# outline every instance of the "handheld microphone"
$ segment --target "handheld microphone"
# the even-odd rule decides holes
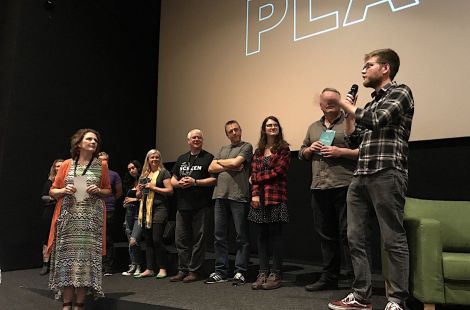
[[[358,86],[357,84],[353,84],[350,89],[348,93],[349,94],[353,96],[353,98],[355,98],[358,92]]]
[[[348,93],[349,94],[353,97],[353,105],[355,105],[356,96],[358,92],[358,86],[357,84],[353,84],[350,89]],[[345,110],[344,113],[345,118],[348,118],[349,115]]]

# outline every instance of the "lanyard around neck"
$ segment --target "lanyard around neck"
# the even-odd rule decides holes
[[[194,155],[190,153],[189,156],[188,160],[189,166],[190,169],[195,164],[197,159],[198,159],[199,154],[200,156],[200,152]],[[191,157],[193,157],[193,161],[191,163]]]
[[[86,175],[85,174],[91,165],[91,164],[93,160],[93,157],[88,163],[82,174],[82,175]],[[74,172],[74,176],[77,176],[76,172],[78,164],[78,157],[75,161]]]

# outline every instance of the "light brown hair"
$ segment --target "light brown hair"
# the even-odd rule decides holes
[[[378,49],[371,52],[365,55],[364,60],[366,61],[373,57],[377,56],[378,60],[379,63],[388,64],[389,64],[390,68],[390,78],[392,81],[398,72],[400,65],[400,59],[398,55],[394,50],[388,48],[386,49]]]
[[[79,145],[82,141],[85,135],[90,132],[95,134],[97,138],[98,141],[96,149],[94,153],[93,152],[93,157],[98,157],[99,151],[100,153],[100,148],[101,140],[99,132],[93,129],[87,128],[83,128],[85,129],[79,129],[71,138],[71,144],[70,153],[72,158],[74,159],[78,158],[79,154]]]

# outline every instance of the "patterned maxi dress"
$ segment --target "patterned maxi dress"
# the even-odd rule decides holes
[[[51,290],[58,291],[68,286],[89,288],[95,295],[103,296],[102,285],[102,228],[104,220],[104,212],[105,208],[103,200],[96,196],[92,195],[78,204],[73,196],[68,195],[63,198],[62,207],[56,225],[56,235],[51,257],[51,269],[49,283]],[[94,184],[100,186],[102,170],[102,165],[100,159],[94,158],[89,168],[85,173],[87,186]],[[65,185],[73,183],[74,173],[78,176],[86,169],[86,165],[77,165],[75,173],[75,162],[72,162],[65,178]]]

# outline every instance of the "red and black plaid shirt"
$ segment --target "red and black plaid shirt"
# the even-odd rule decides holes
[[[290,162],[290,149],[286,147],[280,149],[277,153],[273,153],[269,156],[269,160],[265,166],[265,156],[256,150],[251,165],[252,171],[251,175],[252,191],[252,196],[259,196],[262,205],[273,205],[287,202],[287,173]]]

